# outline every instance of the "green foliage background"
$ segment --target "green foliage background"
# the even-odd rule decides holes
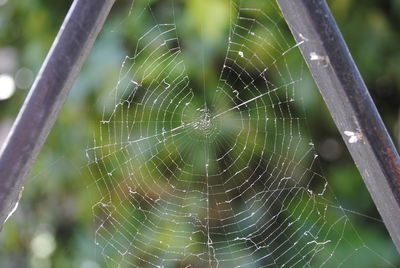
[[[96,267],[95,263],[103,267],[103,260],[94,244],[94,225],[92,211],[93,202],[96,198],[96,190],[87,171],[84,150],[92,141],[92,135],[100,120],[104,102],[109,102],[107,92],[115,86],[122,61],[130,49],[129,45],[135,37],[135,30],[122,22],[129,14],[131,2],[127,0],[117,2],[56,123],[42,151],[29,176],[18,210],[5,225],[0,235],[0,267]],[[400,0],[366,0],[362,2],[351,0],[328,1],[356,62],[391,134],[398,146],[400,141],[399,118],[400,88]],[[302,93],[309,124],[309,132],[316,145],[325,174],[341,205],[347,209],[375,218],[380,218],[359,175],[342,141],[311,78],[306,76]],[[67,11],[72,1],[30,0],[9,1],[0,7],[0,48],[12,46],[18,53],[18,67],[26,67],[37,73]],[[356,229],[371,247],[380,249],[379,253],[392,262],[399,264],[399,258],[382,223],[364,216],[349,213]],[[11,99],[0,102],[0,125],[14,119],[26,95],[26,90],[19,89]],[[55,249],[48,258],[38,258],[31,243],[38,234],[49,233],[54,239]],[[203,16],[200,8],[204,5],[211,6],[210,10],[219,10],[219,1],[189,1],[182,1],[183,7],[188,14],[188,23],[194,23]],[[213,40],[218,37],[219,31],[213,25],[205,28],[205,36]],[[359,267],[376,267],[374,263],[358,263]],[[220,40],[216,50],[225,50],[225,43]],[[190,39],[190,33],[183,33]]]

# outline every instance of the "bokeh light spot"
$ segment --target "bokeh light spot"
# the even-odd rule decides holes
[[[13,77],[7,74],[1,74],[0,77],[0,100],[4,100],[9,98],[14,94],[15,90],[15,83]]]
[[[47,232],[44,232],[39,234],[32,240],[31,245],[31,249],[34,256],[38,258],[42,258],[44,259],[49,257],[54,251],[56,247],[56,243],[54,237],[51,233]]]
[[[80,268],[101,268],[97,263],[91,260],[86,260],[82,262],[80,266]]]
[[[23,67],[24,68],[20,68],[16,73],[15,78],[15,83],[18,88],[23,89],[28,89],[31,85],[33,81],[34,77],[34,75],[32,71],[30,69]]]

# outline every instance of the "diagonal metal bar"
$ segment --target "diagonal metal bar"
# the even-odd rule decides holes
[[[75,0],[71,7],[28,95],[0,152],[0,229],[9,215],[15,210],[25,178],[30,169],[50,131],[67,96],[86,58],[89,53],[98,34],[115,0]]]
[[[325,0],[277,0],[290,29],[297,42],[303,42],[299,47],[334,120],[358,168],[394,243],[400,253],[400,158],[371,98],[363,80],[355,64]]]

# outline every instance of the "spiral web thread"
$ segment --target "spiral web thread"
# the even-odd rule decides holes
[[[298,54],[298,44],[286,39],[283,33],[287,28],[274,1],[265,1],[262,7],[248,7],[232,2],[233,11],[226,54],[216,88],[201,92],[193,88],[186,67],[176,22],[160,23],[153,14],[153,25],[147,28],[137,40],[133,55],[127,56],[122,64],[118,82],[112,93],[115,105],[109,110],[105,109],[92,147],[87,149],[88,164],[101,198],[93,207],[96,223],[96,242],[110,267],[334,267],[342,265],[362,250],[370,250],[354,231],[344,210],[336,204],[323,175],[319,172],[317,156],[312,142],[302,135],[305,122],[295,105],[298,100],[302,74],[295,74],[290,67],[293,62],[291,54]],[[355,233],[353,242],[345,238],[345,233]],[[149,5],[145,10],[154,13]]]

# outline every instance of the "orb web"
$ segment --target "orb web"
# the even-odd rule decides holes
[[[163,22],[158,18],[150,4],[142,11],[151,14],[151,20],[138,36],[134,47],[122,64],[118,81],[110,96],[114,100],[112,106],[105,108],[91,147],[86,150],[89,169],[94,179],[100,198],[93,207],[96,225],[96,242],[110,267],[336,267],[347,260],[337,256],[337,248],[345,248],[348,259],[362,249],[369,250],[359,237],[350,242],[343,238],[345,232],[353,232],[345,211],[334,202],[325,178],[320,171],[313,143],[304,135],[305,119],[299,108],[302,74],[298,69],[299,44],[287,38],[287,27],[274,1],[253,2],[249,7],[244,3],[231,2],[232,10],[226,54],[222,62],[216,85],[200,90],[194,86],[185,63],[187,56],[181,42],[173,2],[171,6],[172,21]]]

